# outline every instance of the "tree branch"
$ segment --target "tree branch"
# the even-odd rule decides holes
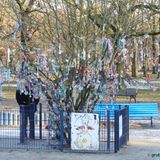
[[[143,8],[151,10],[157,13],[157,14],[160,13],[160,10],[158,6],[156,5],[148,4],[150,5],[139,4],[137,5],[136,5],[130,8],[129,10],[132,12],[133,12],[138,9],[142,9]]]
[[[21,11],[23,10],[22,5],[19,0],[15,0],[17,3]]]
[[[128,37],[132,37],[133,36],[137,37],[147,35],[159,35],[160,33],[160,31],[154,32],[156,31],[151,31],[153,32],[138,32],[128,35]]]

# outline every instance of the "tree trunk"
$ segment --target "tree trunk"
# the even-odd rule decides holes
[[[156,67],[155,63],[156,55],[156,47],[155,42],[156,38],[153,34],[152,39],[152,47],[153,59],[152,72],[152,74],[156,74]],[[153,21],[153,31],[157,30],[156,29],[156,22],[154,21],[156,21],[154,16]]]
[[[136,39],[132,40],[134,41],[134,47],[132,61],[132,77],[136,77],[137,76],[136,73],[136,68],[137,70],[136,65],[136,59],[137,55],[136,57],[137,53],[137,48]]]
[[[135,56],[136,58],[135,54],[136,54],[134,51],[132,61],[132,77],[136,77],[136,59]]]
[[[155,36],[152,36],[152,46],[153,52],[152,50],[153,54],[153,61],[152,70],[152,74],[156,74],[156,69],[155,60],[156,56],[155,51],[156,53],[155,40]]]

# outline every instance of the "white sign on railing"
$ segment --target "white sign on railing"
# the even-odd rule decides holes
[[[98,114],[86,113],[72,113],[71,116],[71,149],[74,150],[99,150],[99,116]]]

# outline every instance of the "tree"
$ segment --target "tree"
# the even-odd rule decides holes
[[[90,75],[95,76],[96,84],[100,78],[102,80],[102,84],[97,86],[103,86],[107,80],[111,78],[110,74],[115,74],[115,69],[117,66],[117,72],[123,77],[126,72],[124,68],[126,66],[125,61],[127,53],[128,42],[132,42],[133,37],[141,37],[147,35],[155,35],[159,34],[159,30],[151,29],[148,25],[153,17],[157,20],[157,16],[159,13],[157,0],[154,1],[144,2],[140,0],[134,1],[129,0],[101,1],[91,1],[89,0],[85,1],[63,0],[60,2],[56,0],[20,0],[10,1],[8,0],[8,6],[13,9],[15,16],[14,16],[18,26],[13,35],[17,37],[15,43],[21,42],[19,47],[23,53],[21,57],[23,63],[22,69],[24,65],[30,66],[28,58],[32,55],[28,53],[36,46],[41,45],[41,49],[48,53],[48,67],[53,70],[48,73],[38,63],[32,67],[32,73],[34,68],[39,71],[41,79],[44,83],[45,80],[52,84],[50,86],[58,86],[63,93],[64,91],[66,97],[65,102],[71,103],[70,106],[72,111],[77,110],[82,110],[90,96],[93,88],[85,80],[89,74],[89,72],[94,72]],[[136,62],[136,52],[133,52],[132,66],[133,76],[135,76]],[[73,93],[76,89],[76,82],[79,84],[78,80],[83,82],[83,85],[78,87],[79,93],[73,99]],[[57,103],[61,104],[61,100],[57,98]],[[94,93],[95,100],[98,95]],[[52,98],[51,93],[48,97]]]
[[[95,105],[98,101],[114,102],[114,95],[118,85],[119,75],[123,79],[126,73],[126,57],[132,58],[132,75],[136,75],[136,59],[140,45],[143,52],[144,75],[146,75],[146,55],[144,51],[144,45],[149,46],[149,41],[145,35],[153,36],[158,35],[160,31],[150,27],[151,20],[155,18],[157,22],[159,13],[158,0],[144,2],[143,0],[115,0],[109,1],[99,0],[98,2],[93,0],[43,0],[8,0],[1,6],[5,14],[11,10],[12,12],[6,16],[5,22],[12,18],[12,24],[7,32],[1,38],[2,43],[10,42],[7,47],[13,48],[15,44],[17,60],[20,65],[19,69],[20,75],[30,80],[31,75],[37,78],[43,91],[48,99],[51,110],[59,115],[56,111],[58,106],[58,110],[63,110],[67,112],[92,112]],[[126,52],[131,46],[133,50],[132,57],[128,57],[131,53]],[[59,129],[59,122],[56,121],[57,128]],[[140,37],[140,44],[136,43]],[[45,55],[40,53],[45,51]],[[8,29],[4,27],[4,31]],[[134,40],[134,45],[131,44]]]

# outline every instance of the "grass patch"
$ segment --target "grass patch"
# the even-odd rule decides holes
[[[2,89],[2,94],[3,98],[11,99],[15,99],[16,89],[16,87],[7,86],[3,86]]]
[[[16,91],[16,87],[8,86],[3,86],[2,88],[3,92],[9,91],[13,92],[11,91]]]
[[[159,102],[160,104],[160,90],[154,91],[145,90],[143,91],[138,91],[137,98],[136,97],[137,102]],[[15,99],[16,87],[8,86],[3,86],[2,89],[3,97],[9,99]],[[116,102],[129,102],[130,100],[130,98],[128,97],[117,97],[116,100]]]
[[[137,97],[136,98],[137,102],[160,102],[160,90],[155,91],[145,90],[143,91],[138,91]],[[130,100],[130,98],[128,97],[117,97],[116,100],[118,102],[129,102]]]

